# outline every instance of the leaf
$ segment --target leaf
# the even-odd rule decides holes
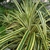
[[[42,30],[40,26],[41,25],[37,25],[37,28],[39,32],[39,34],[42,39],[42,44],[43,42],[44,48],[46,50],[48,50],[47,40],[45,35],[44,35]]]
[[[13,1],[21,14],[22,11],[21,6],[19,4],[16,0],[13,0]]]
[[[35,40],[35,33],[32,33],[32,34],[29,39],[28,42],[28,44],[26,50],[32,50],[34,46]]]
[[[22,50],[22,48],[29,34],[29,31],[27,30],[24,35],[21,41],[16,50]]]
[[[42,14],[39,10],[38,12],[39,16],[43,29],[44,34],[46,35],[47,31],[46,33],[46,22],[42,15]]]
[[[13,38],[17,36],[12,36],[17,34],[26,28],[23,27],[19,29],[13,32],[7,34],[2,37],[1,36],[0,43],[1,46],[0,47],[4,44],[2,43],[6,43],[7,40],[8,42],[8,40]]]

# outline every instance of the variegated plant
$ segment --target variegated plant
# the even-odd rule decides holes
[[[45,4],[41,3],[40,0],[37,1],[36,3],[32,0],[22,0],[22,3],[20,4],[15,0],[12,1],[15,3],[15,4],[18,10],[11,11],[10,10],[7,14],[9,18],[7,18],[4,14],[4,18],[7,20],[5,21],[9,23],[10,24],[8,25],[12,24],[12,25],[11,26],[7,26],[4,30],[0,32],[1,35],[3,33],[7,31],[9,32],[3,36],[0,36],[0,50],[3,50],[8,47],[9,48],[13,48],[13,50],[49,50],[50,46],[50,28],[47,24],[48,21],[50,21],[50,18],[48,18],[48,14],[50,17],[50,12],[45,8]],[[9,20],[11,16],[13,19],[11,22]],[[15,23],[16,24],[14,24],[11,23]],[[11,30],[10,32],[8,31]]]

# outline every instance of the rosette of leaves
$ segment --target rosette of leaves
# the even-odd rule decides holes
[[[39,0],[35,3],[34,4],[33,0],[22,0],[22,2],[19,6],[19,3],[15,0],[13,0],[15,4],[18,9],[19,10],[10,11],[7,13],[9,16],[10,17],[14,18],[13,19],[12,23],[9,23],[9,27],[8,25],[7,28],[2,31],[0,31],[0,34],[4,32],[5,30],[5,32],[8,31],[6,35],[2,36],[0,36],[0,50],[4,50],[5,48],[9,48],[13,50],[49,50],[50,48],[50,28],[47,24],[48,21],[50,21],[50,18],[47,17],[50,16],[50,12],[45,8],[45,4],[41,3],[40,0]],[[6,19],[8,19],[7,17]],[[10,30],[12,31],[9,31]]]

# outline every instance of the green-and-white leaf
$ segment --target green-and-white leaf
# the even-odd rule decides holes
[[[16,50],[22,50],[22,48],[29,34],[29,31],[27,30],[24,35],[19,45]]]
[[[35,40],[35,33],[32,33],[32,34],[29,39],[28,42],[28,44],[26,50],[32,50],[34,46]]]

